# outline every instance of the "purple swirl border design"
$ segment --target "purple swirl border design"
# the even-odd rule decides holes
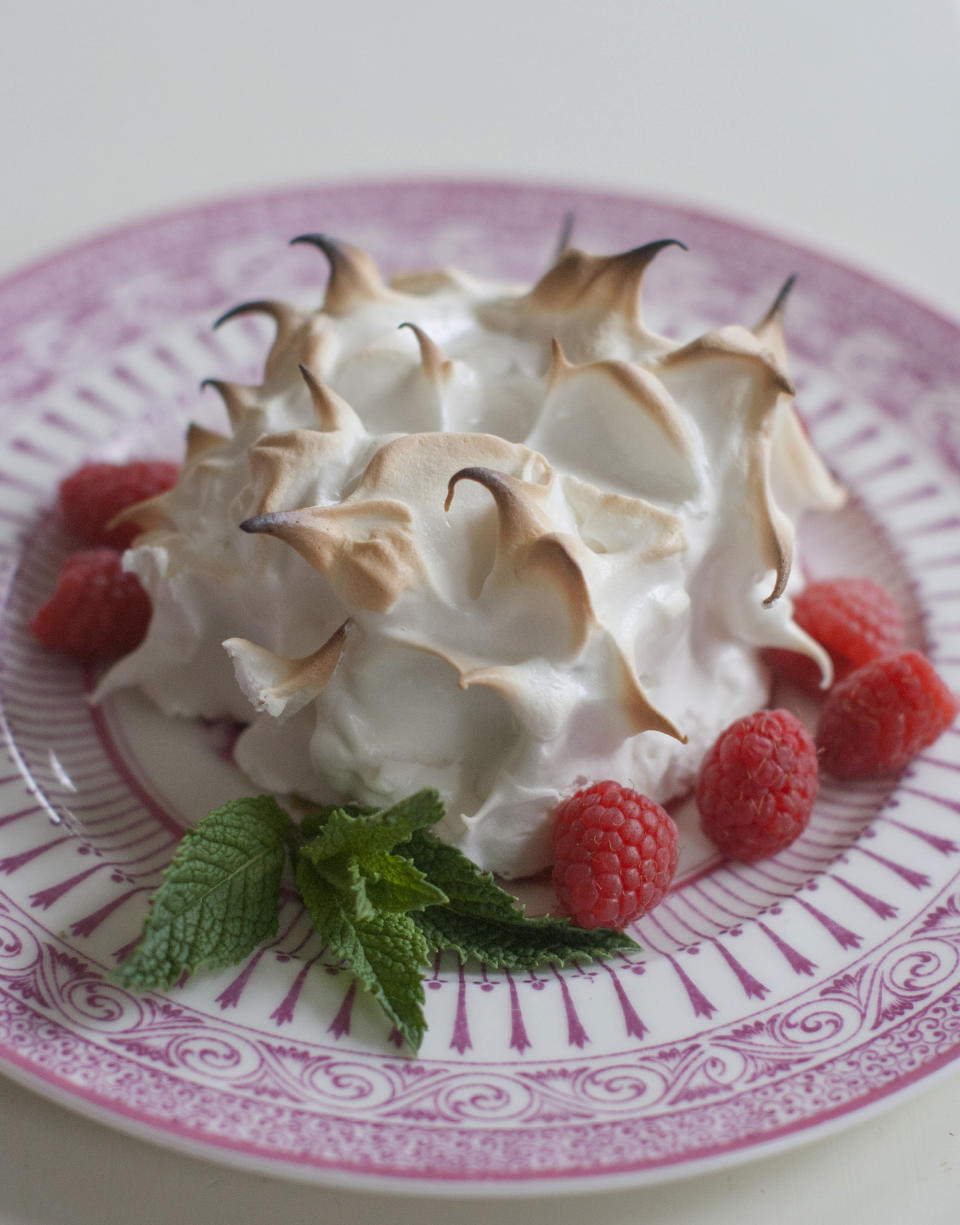
[[[262,1053],[231,1038],[175,1027],[190,1019],[161,1007],[156,1023],[173,1031],[165,1059],[135,1059],[121,1050],[93,1049],[76,1028],[46,1021],[34,1026],[29,1003],[0,991],[0,1035],[16,1063],[20,1043],[31,1051],[21,1065],[38,1072],[34,1048],[39,1036],[45,1053],[38,1074],[55,1085],[69,1068],[71,1088],[79,1097],[137,1121],[154,1119],[159,1107],[170,1111],[170,1132],[252,1157],[270,1156],[315,1168],[417,1179],[457,1180],[570,1178],[661,1170],[679,1162],[713,1158],[806,1129],[812,1113],[823,1123],[883,1098],[892,1083],[902,1086],[954,1058],[960,1034],[960,982],[950,990],[875,1036],[817,1066],[814,1076],[801,1058],[794,1067],[780,1060],[731,1100],[717,1100],[710,1089],[724,1071],[723,1063],[685,1044],[603,1065],[587,1061],[569,1067],[535,1070],[525,1080],[481,1070],[443,1069],[398,1060],[378,1068],[348,1060],[311,1060],[299,1051],[277,1048],[274,1064],[289,1063],[301,1085],[325,1084],[328,1110],[304,1109],[295,1097],[278,1091],[264,1071]],[[214,1077],[259,1072],[251,1093],[226,1087],[214,1094],[170,1072],[180,1061]],[[657,1078],[674,1086],[677,1108],[653,1121],[629,1109]],[[817,1014],[783,1021],[806,1030],[832,1026],[834,999]],[[755,1025],[729,1038],[732,1053],[755,1060]],[[468,1134],[483,1139],[475,1145],[462,1133],[451,1147],[449,1126],[482,1122]],[[621,1104],[621,1116],[596,1117],[596,1101]],[[378,1106],[379,1118],[345,1109],[361,1099]],[[112,1022],[117,1014],[110,1001],[97,998],[92,1005]],[[517,1127],[532,1111],[534,1127]],[[955,939],[958,899],[952,898]]]
[[[133,996],[109,981],[109,969],[129,946],[189,811],[174,773],[194,774],[198,786],[230,786],[229,728],[172,729],[130,700],[90,709],[90,676],[36,649],[23,628],[71,546],[47,513],[54,483],[85,455],[175,452],[185,419],[206,411],[194,388],[210,370],[251,378],[263,345],[257,323],[211,335],[208,321],[231,301],[258,294],[317,299],[316,265],[284,247],[286,236],[322,224],[372,249],[386,266],[454,262],[480,272],[531,277],[549,254],[557,219],[574,205],[584,246],[607,250],[675,231],[691,243],[691,256],[654,266],[648,296],[652,325],[670,334],[760,315],[785,271],[800,274],[789,322],[802,408],[815,440],[854,495],[842,515],[805,524],[803,561],[808,573],[870,572],[890,587],[907,613],[910,640],[960,689],[960,517],[957,329],[914,303],[814,254],[711,217],[648,200],[511,185],[406,183],[309,188],[213,204],[122,229],[51,259],[0,285],[0,390],[15,410],[0,417],[0,582],[4,594],[0,768],[0,1049],[9,1069],[59,1098],[146,1134],[326,1181],[552,1188],[664,1177],[679,1164],[742,1159],[768,1144],[830,1125],[948,1066],[960,1051],[960,803],[955,799],[960,743],[953,728],[899,779],[844,787],[825,780],[809,831],[783,854],[751,867],[719,861],[681,810],[686,859],[668,900],[637,926],[644,954],[580,968],[503,975],[440,958],[426,980],[430,1031],[420,1059],[410,1057],[325,951],[293,897],[285,899],[277,938],[235,970],[199,978],[164,995]]]

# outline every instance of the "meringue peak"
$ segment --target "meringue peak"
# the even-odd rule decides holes
[[[328,684],[339,664],[345,648],[350,622],[346,621],[315,651],[303,658],[284,658],[243,638],[229,638],[222,643],[233,663],[239,685],[256,709],[278,718],[288,717],[317,697]]]
[[[456,486],[462,480],[470,480],[486,488],[493,498],[498,512],[500,548],[506,553],[511,553],[544,533],[543,520],[537,510],[537,503],[543,496],[543,487],[521,481],[507,474],[482,466],[463,467],[449,478],[444,510],[449,511],[452,505]]]
[[[263,299],[244,302],[224,312],[213,324],[214,329],[220,328],[224,323],[249,314],[264,314],[273,320],[276,328],[274,340],[265,362],[265,382],[281,372],[285,358],[290,350],[295,347],[305,331],[309,332],[311,320],[310,316],[291,304],[276,300]]]
[[[398,326],[410,330],[416,338],[420,351],[422,371],[427,381],[439,386],[449,380],[453,371],[453,364],[421,327],[411,321],[404,321]]]
[[[613,256],[593,256],[577,248],[565,247],[554,266],[538,281],[527,296],[527,302],[535,308],[551,311],[593,310],[602,313],[617,313],[639,323],[642,283],[646,270],[655,257],[666,247],[677,246],[686,251],[686,245],[676,239],[665,239],[648,243]]]
[[[405,503],[387,499],[373,500],[346,502],[339,506],[327,508],[317,506],[288,511],[277,511],[255,516],[238,525],[244,532],[272,534],[291,546],[316,570],[326,577],[345,604],[380,613],[387,613],[404,590],[419,578],[423,566],[412,531],[412,515]]]
[[[345,400],[319,379],[306,364],[301,362],[297,365],[309,392],[319,428],[327,432],[345,431],[352,433],[363,433],[363,426],[353,409]]]
[[[186,433],[184,462],[189,463],[210,451],[226,443],[228,439],[225,435],[196,423],[190,423]]]
[[[718,360],[753,368],[757,375],[767,378],[778,393],[795,396],[795,387],[772,350],[764,346],[755,334],[738,325],[730,325],[706,333],[687,344],[662,355],[656,364],[663,370],[703,361]]]
[[[751,330],[758,340],[765,341],[770,334],[777,334],[782,341],[783,329],[783,321],[788,300],[796,283],[796,274],[791,274],[783,283],[777,293],[772,304],[765,314]],[[778,345],[771,345],[781,359],[785,362],[785,348]]]
[[[329,263],[330,273],[323,310],[329,315],[337,317],[347,315],[362,302],[386,298],[390,292],[384,283],[376,264],[368,253],[323,233],[306,233],[291,239],[291,245],[308,244],[321,251]]]

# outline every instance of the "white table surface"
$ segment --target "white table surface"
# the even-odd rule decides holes
[[[0,274],[112,224],[174,205],[269,185],[405,173],[534,178],[651,193],[737,216],[843,257],[960,318],[960,5],[942,0],[489,0],[484,3],[286,0],[255,6],[239,0],[84,0],[41,1],[4,9],[0,50]],[[628,1222],[843,1222],[853,1216],[876,1225],[909,1219],[928,1225],[960,1221],[960,1069],[839,1133],[746,1165],[637,1191],[560,1200],[467,1202],[391,1198],[299,1186],[190,1159],[93,1123],[0,1078],[0,1225],[141,1225],[263,1225],[461,1222],[616,1225]]]

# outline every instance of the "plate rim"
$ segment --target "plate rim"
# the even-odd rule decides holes
[[[613,1189],[684,1178],[761,1157],[800,1142],[812,1141],[850,1125],[845,1116],[853,1114],[859,1118],[888,1107],[950,1073],[960,1056],[960,1046],[953,1054],[905,1075],[896,1086],[864,1104],[848,1103],[815,1119],[787,1129],[789,1139],[778,1133],[766,1139],[749,1141],[721,1154],[699,1158],[682,1158],[632,1171],[600,1172],[590,1175],[531,1175],[522,1180],[494,1179],[407,1180],[398,1175],[379,1176],[331,1167],[295,1165],[292,1173],[283,1158],[259,1157],[211,1141],[191,1139],[165,1127],[116,1116],[118,1111],[92,1102],[86,1111],[76,1089],[53,1091],[53,1081],[17,1061],[18,1075],[11,1076],[58,1104],[148,1140],[194,1155],[294,1178],[347,1188],[445,1196],[453,1193],[483,1196],[565,1194],[597,1190],[598,1181]],[[200,202],[157,211],[102,230],[40,257],[0,277],[0,294],[15,288],[20,281],[39,275],[64,260],[91,251],[159,224],[216,214],[219,210],[245,203],[264,203],[320,191],[386,191],[400,186],[426,190],[508,190],[590,197],[592,201],[648,204],[752,236],[761,237],[825,263],[862,282],[866,288],[894,295],[960,337],[960,325],[946,313],[898,286],[828,252],[742,219],[651,194],[522,179],[392,176],[314,182],[226,194]],[[3,1063],[0,1070],[10,1074]]]

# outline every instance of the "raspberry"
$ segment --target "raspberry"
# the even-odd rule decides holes
[[[34,616],[29,625],[30,631],[44,647],[84,660],[109,658],[131,651],[144,638],[151,614],[150,600],[136,577],[121,570],[121,554],[111,549],[102,548],[77,552],[62,567],[53,597]]]
[[[780,851],[795,840],[807,826],[818,789],[817,755],[813,740],[799,719],[787,710],[760,711],[736,721],[722,733],[704,758],[697,781],[696,799],[704,832],[725,854],[749,863]]]
[[[794,621],[828,651],[834,663],[834,682],[841,680],[853,670],[872,660],[901,651],[904,645],[905,628],[902,613],[894,600],[880,584],[868,578],[839,578],[810,583],[797,597],[794,603]],[[817,666],[806,656],[785,649],[770,649],[765,654],[768,664],[809,693],[819,692],[820,675]]]
[[[823,768],[838,778],[872,777],[899,772],[924,748],[932,744],[957,716],[960,704],[923,655],[911,651],[865,664],[833,688],[822,711],[817,737]]]
[[[613,781],[602,781],[578,792],[558,806],[553,829],[554,864],[553,881],[562,906],[582,928],[608,927],[620,929],[658,904],[664,896],[676,869],[678,857],[678,832],[674,821],[666,811],[646,797]]]
[[[60,510],[65,524],[72,534],[85,544],[95,547],[128,548],[140,530],[135,523],[122,523],[110,529],[108,525],[122,511],[171,488],[177,480],[178,469],[175,464],[158,461],[134,461],[125,464],[93,463],[84,465],[61,483],[59,493]]]

